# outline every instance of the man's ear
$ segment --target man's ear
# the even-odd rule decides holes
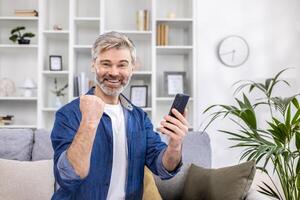
[[[134,63],[132,63],[132,71],[135,71],[136,69],[136,64]]]

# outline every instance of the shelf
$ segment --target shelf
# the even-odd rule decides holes
[[[68,39],[69,35],[69,31],[67,30],[47,30],[43,31],[43,34],[46,34],[44,35],[50,38],[57,38]]]
[[[37,99],[37,97],[0,97],[0,101],[36,101]]]
[[[23,20],[28,21],[38,21],[38,17],[27,17],[11,16],[2,16],[1,15],[0,20],[8,20],[21,21],[25,21]]]
[[[0,44],[0,48],[18,48],[23,49],[27,48],[32,49],[37,49],[38,45],[34,44],[25,45],[13,44]]]
[[[157,24],[164,23],[162,24],[167,24],[171,27],[169,28],[184,29],[192,28],[193,19],[187,18],[170,19],[166,18],[161,18],[156,20]]]
[[[188,54],[192,52],[193,48],[193,46],[156,46],[157,53],[160,54]]]
[[[69,73],[69,71],[43,71],[42,74],[48,76],[65,75],[68,75]]]
[[[0,125],[0,128],[8,128],[21,129],[26,128],[35,129],[38,127],[35,125]]]
[[[42,108],[42,111],[47,112],[55,112],[59,109],[57,108]]]
[[[145,31],[131,30],[115,30],[111,29],[113,30],[107,30],[104,32],[109,32],[113,31],[120,32],[126,34],[141,35],[139,34],[144,35],[151,35],[152,33],[152,31]]]
[[[100,18],[94,17],[76,17],[75,16],[74,21],[82,22],[95,21],[100,21]]]
[[[138,75],[136,76],[141,75],[152,75],[152,71],[135,71],[134,70],[133,75]]]
[[[157,18],[156,21],[159,22],[191,22],[194,20],[191,18]]]
[[[75,45],[73,46],[75,51],[80,52],[90,52],[92,47],[92,45]]]

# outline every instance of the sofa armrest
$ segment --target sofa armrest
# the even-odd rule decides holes
[[[250,189],[247,194],[245,200],[259,200],[257,199],[262,200],[273,200],[273,198],[267,196],[260,193],[254,189]]]

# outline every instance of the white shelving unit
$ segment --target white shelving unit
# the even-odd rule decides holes
[[[91,57],[90,53],[93,42],[98,35],[110,31],[117,31],[125,33],[132,39],[136,46],[139,65],[134,73],[130,84],[124,93],[128,98],[130,94],[130,85],[148,85],[148,106],[142,109],[148,113],[156,128],[160,121],[169,111],[173,98],[166,95],[164,88],[163,75],[165,71],[186,71],[186,91],[191,97],[189,104],[189,120],[192,125],[196,122],[196,113],[192,112],[195,107],[195,76],[196,72],[195,57],[195,0],[162,0],[158,1],[152,0],[92,0],[87,3],[85,0],[29,0],[23,3],[16,0],[0,0],[0,78],[7,77],[15,81],[18,91],[25,77],[32,77],[38,84],[37,95],[31,98],[18,97],[0,97],[0,114],[13,114],[15,118],[15,124],[8,126],[0,126],[10,128],[43,128],[51,130],[53,125],[55,112],[59,109],[53,106],[54,95],[51,91],[54,87],[54,78],[57,78],[59,88],[68,82],[68,87],[62,103],[66,103],[75,99],[73,89],[75,76],[83,72],[91,79],[93,79],[90,68]],[[9,41],[10,30],[19,25],[26,25],[26,30],[35,33],[36,37],[32,38],[30,45],[17,45]],[[136,12],[141,9],[147,9],[150,13],[150,23],[149,30],[141,31],[136,29]],[[169,46],[158,46],[156,43],[157,25],[161,23],[167,24],[169,28]],[[63,71],[49,71],[49,59],[49,55],[62,55]],[[14,9],[34,9],[39,11],[39,17],[14,17]],[[54,25],[62,26],[63,30],[53,30]]]

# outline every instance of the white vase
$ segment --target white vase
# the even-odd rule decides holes
[[[59,96],[55,96],[54,101],[54,107],[59,108],[62,106],[62,102],[60,97]]]

